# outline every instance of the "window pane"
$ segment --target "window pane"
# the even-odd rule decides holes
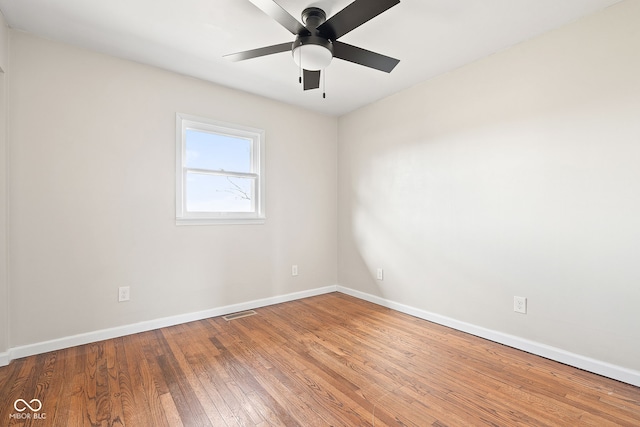
[[[186,148],[186,167],[200,169],[232,171],[237,172],[251,172],[251,148],[252,140],[247,138],[235,137],[200,131],[190,129],[185,130]]]
[[[254,193],[255,179],[251,178],[240,178],[236,177],[208,175],[193,173],[187,173],[186,190],[186,208],[188,212],[254,212]]]

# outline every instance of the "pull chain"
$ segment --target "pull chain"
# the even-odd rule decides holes
[[[323,99],[327,98],[326,97],[326,68],[322,71],[323,87]]]
[[[302,49],[298,49],[299,55],[299,84],[302,84]]]

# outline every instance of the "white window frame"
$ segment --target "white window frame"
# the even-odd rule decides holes
[[[251,224],[261,224],[265,222],[265,139],[264,130],[214,120],[202,117],[177,113],[176,118],[176,225]],[[208,171],[204,173],[238,176],[242,175],[256,179],[255,194],[255,212],[188,212],[186,208],[186,175],[189,170],[186,166],[186,142],[185,138],[187,129],[213,133],[236,137],[245,138],[251,140],[251,172],[246,174],[230,173],[223,171]]]

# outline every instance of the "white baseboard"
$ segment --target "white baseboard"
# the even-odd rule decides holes
[[[133,334],[204,319],[267,306],[337,291],[337,285],[325,287],[240,303],[197,312],[189,313],[157,319],[75,335],[33,344],[11,348],[8,352],[0,353],[0,366],[8,365],[11,360],[85,344]]]
[[[574,367],[613,379],[640,387],[640,372],[594,359],[557,348],[508,334],[471,324],[392,301],[366,293],[338,285],[336,291],[364,300],[426,320],[483,338]]]

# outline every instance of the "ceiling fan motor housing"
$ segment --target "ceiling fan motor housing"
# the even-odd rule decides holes
[[[315,7],[310,7],[305,9],[304,9],[301,15],[302,21],[308,29],[316,29],[322,24],[326,21],[326,13],[322,9]]]

